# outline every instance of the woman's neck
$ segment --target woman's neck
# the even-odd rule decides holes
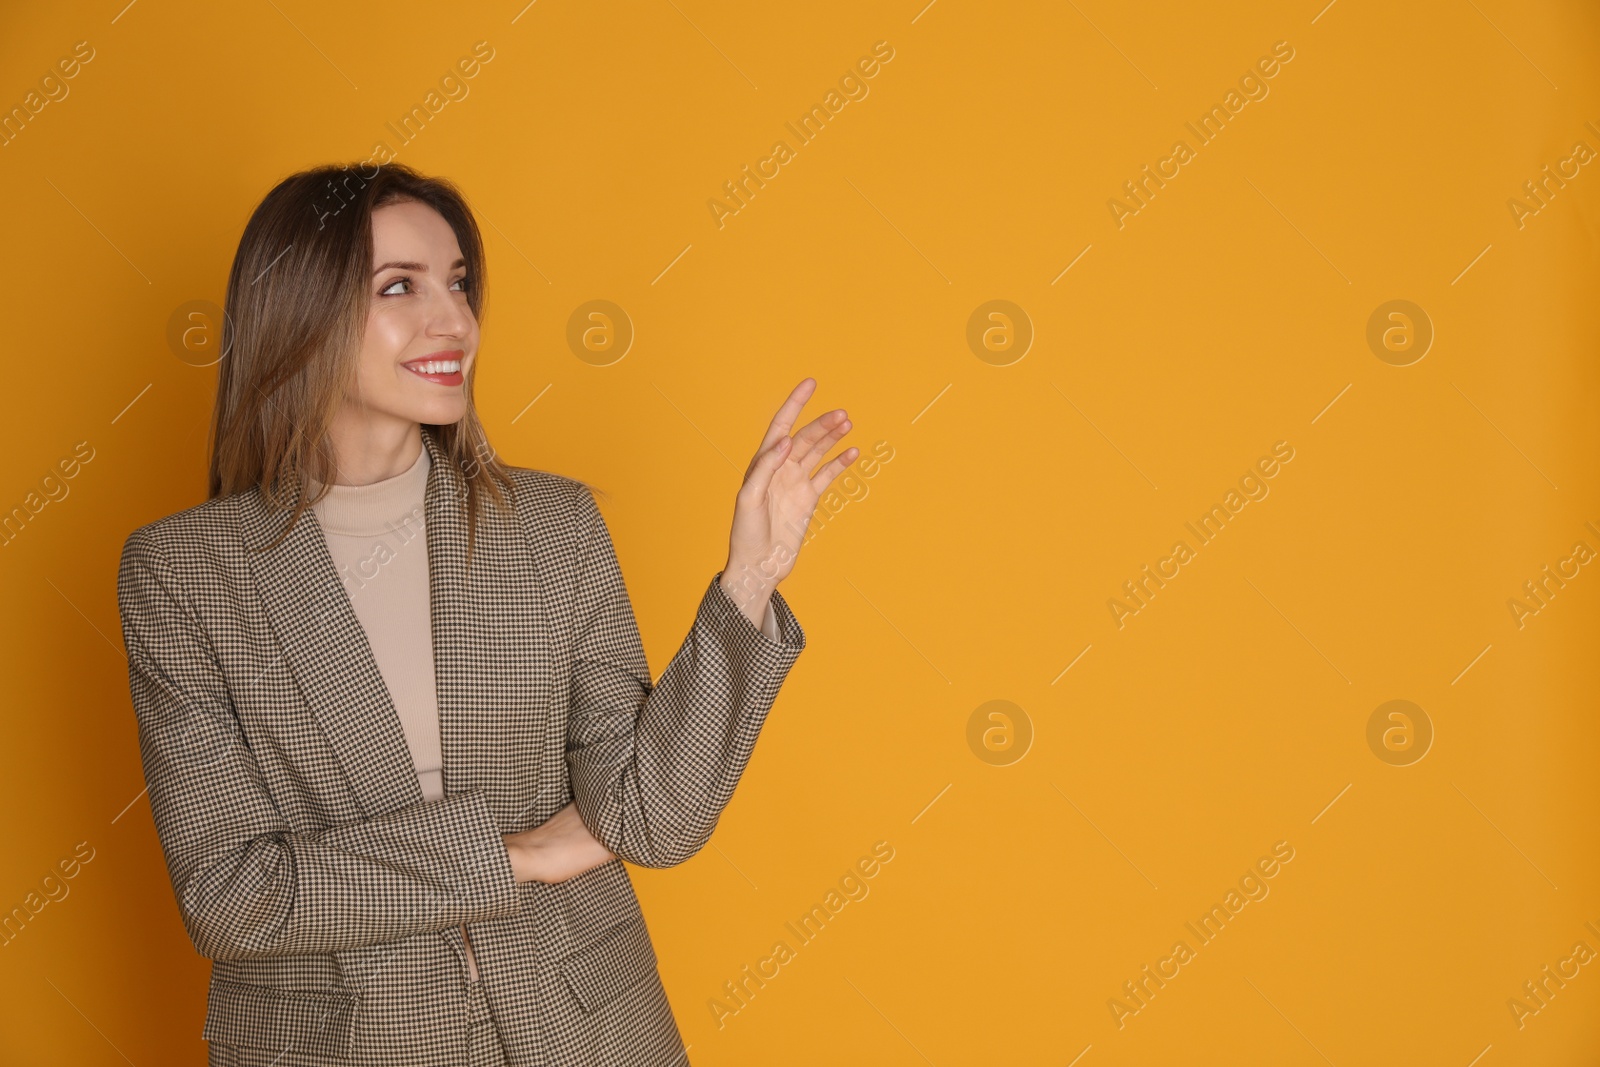
[[[366,485],[393,478],[413,468],[424,446],[420,424],[369,420],[357,421],[342,417],[335,420],[329,435],[336,459],[335,485]]]

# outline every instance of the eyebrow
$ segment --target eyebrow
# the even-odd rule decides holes
[[[374,270],[373,274],[376,275],[386,269],[395,268],[427,273],[429,268],[424,264],[408,261],[391,261],[381,265]],[[463,267],[467,264],[464,258],[458,258],[449,268],[453,270],[458,267]]]

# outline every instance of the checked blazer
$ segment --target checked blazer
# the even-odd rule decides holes
[[[468,970],[459,923],[468,923],[484,991],[513,1067],[686,1064],[687,1057],[657,970],[655,952],[623,860],[654,869],[682,863],[705,846],[742,775],[778,690],[805,644],[805,634],[781,594],[771,594],[781,640],[772,641],[741,613],[713,576],[680,649],[654,685],[606,522],[584,484],[545,472],[513,467],[515,515],[484,505],[468,569],[463,479],[429,426],[422,430],[431,461],[424,506],[445,799],[425,802],[396,711],[312,510],[306,510],[282,544],[261,552],[288,521],[254,489],[212,499],[134,530],[123,547],[117,587],[141,757],[156,829],[184,927],[199,953],[213,961],[203,1033],[213,1066],[262,1067],[468,1065]],[[501,835],[536,827],[573,800],[588,830],[618,858],[562,883],[515,882]]]

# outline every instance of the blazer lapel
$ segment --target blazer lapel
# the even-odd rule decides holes
[[[548,591],[553,576],[544,571],[559,546],[536,540],[514,516],[504,516],[485,500],[468,569],[466,514],[458,502],[465,492],[465,478],[427,427],[422,428],[432,461],[426,510],[429,552],[434,660],[438,701],[444,789],[447,795],[483,788],[504,832],[516,832],[536,820],[543,794],[560,791],[562,777],[546,773],[553,755],[557,765],[564,757],[564,737],[546,736],[559,717],[551,713],[556,671]]]
[[[277,536],[292,511],[268,510],[258,491],[243,493],[242,516],[247,554],[256,586],[287,665],[297,681],[307,705],[343,769],[360,809],[369,818],[424,800],[402,727],[362,626],[341,581],[314,511],[307,509],[281,544],[259,552]],[[437,461],[428,481],[428,498],[433,498]],[[297,485],[289,504],[292,509],[304,490]],[[427,507],[427,525],[432,527],[432,506]],[[433,530],[428,531],[430,558]]]

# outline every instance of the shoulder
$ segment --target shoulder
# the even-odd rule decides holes
[[[126,602],[138,589],[145,596],[153,589],[152,582],[164,589],[169,596],[187,601],[204,590],[224,589],[237,579],[236,574],[243,569],[244,544],[239,517],[243,494],[212,498],[137,527],[125,537],[118,569],[119,600]]]
[[[155,552],[171,558],[190,557],[223,548],[240,540],[238,515],[243,492],[229,496],[213,498],[137,527],[125,539],[124,556],[134,552]]]
[[[543,534],[558,530],[580,535],[592,525],[598,512],[594,488],[581,480],[552,472],[508,465],[505,469],[513,482],[514,507],[520,520]]]

